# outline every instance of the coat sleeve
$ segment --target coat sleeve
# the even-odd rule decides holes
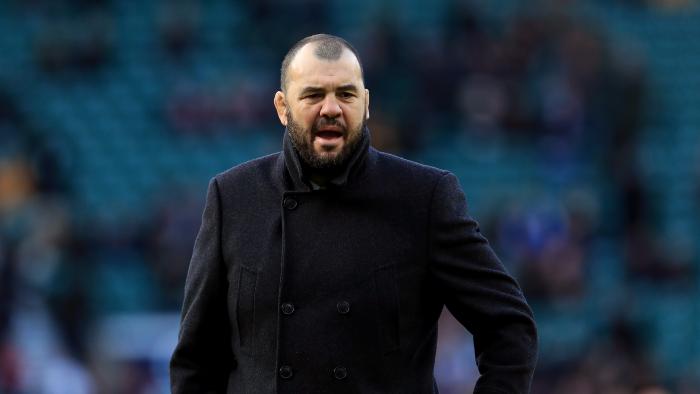
[[[209,185],[201,226],[197,235],[187,275],[178,341],[170,362],[170,376],[172,393],[225,393],[229,373],[236,364],[230,346],[230,332],[227,308],[227,278],[221,251],[221,203],[216,179],[212,179]]]
[[[438,182],[432,198],[430,224],[430,271],[445,304],[454,317],[473,334],[477,365],[481,375],[474,390],[475,394],[493,393],[497,394],[528,393],[537,358],[537,335],[533,315],[516,281],[508,274],[480,231],[477,223],[467,213],[466,201],[456,176],[446,172]]]

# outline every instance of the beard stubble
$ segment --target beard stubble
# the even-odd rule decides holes
[[[344,126],[343,135],[345,141],[341,151],[336,154],[322,153],[316,152],[314,148],[313,141],[316,133],[321,124],[331,124],[343,126],[336,121],[327,119],[320,119],[313,124],[310,129],[306,129],[295,121],[290,111],[287,109],[286,114],[288,122],[287,127],[291,140],[300,157],[305,165],[314,170],[325,172],[335,172],[341,170],[346,164],[348,160],[358,146],[364,128],[366,124],[366,117],[363,113],[363,120],[359,126],[355,129],[348,129]]]

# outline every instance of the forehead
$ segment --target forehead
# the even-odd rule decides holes
[[[308,86],[333,86],[349,84],[355,84],[359,88],[363,88],[362,84],[361,69],[358,61],[354,54],[346,48],[344,48],[339,58],[335,60],[324,59],[317,57],[314,51],[316,47],[316,43],[310,43],[299,49],[299,50],[289,66],[288,75],[289,88],[291,89]]]

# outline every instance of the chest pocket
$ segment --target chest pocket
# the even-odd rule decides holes
[[[381,348],[385,354],[393,351],[399,349],[399,321],[400,317],[398,279],[396,271],[396,265],[392,263],[381,267],[374,271],[374,287],[376,300],[377,326],[379,339]]]
[[[238,292],[236,306],[236,323],[239,335],[241,352],[252,356],[254,347],[255,317],[255,309],[256,305],[255,298],[257,283],[257,271],[241,265],[238,287]]]

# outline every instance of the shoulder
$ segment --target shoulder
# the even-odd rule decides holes
[[[279,165],[280,152],[264,156],[236,165],[214,176],[212,182],[216,183],[220,192],[224,198],[231,198],[244,195],[257,195],[266,191],[278,184],[277,180],[280,178],[278,169]]]
[[[446,170],[423,164],[391,154],[374,150],[371,156],[369,175],[372,187],[388,195],[398,195],[418,201],[431,202],[435,194],[443,193],[445,182],[449,183],[456,178],[452,173]]]
[[[434,184],[438,182],[444,177],[451,174],[449,171],[420,163],[388,153],[375,150],[375,167],[382,177],[390,176],[392,180],[399,180],[407,182],[412,182]]]
[[[219,185],[228,185],[235,184],[239,182],[250,182],[260,178],[272,176],[277,161],[280,155],[280,152],[275,153],[264,156],[236,165],[214,176],[215,179]]]

